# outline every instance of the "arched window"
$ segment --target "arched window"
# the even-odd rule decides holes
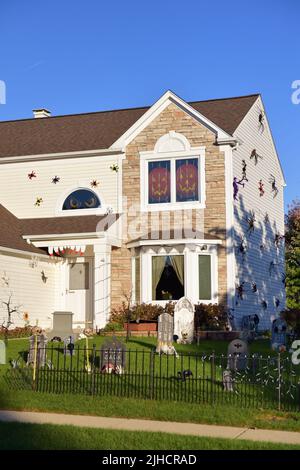
[[[90,209],[101,208],[101,203],[99,197],[92,191],[88,189],[78,189],[69,194],[65,200],[63,204],[62,210],[75,210]]]

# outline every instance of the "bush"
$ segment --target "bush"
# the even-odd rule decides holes
[[[133,321],[138,321],[142,320],[147,321],[157,321],[159,315],[165,312],[173,315],[175,303],[173,302],[168,302],[165,307],[160,305],[143,303],[134,305],[130,307],[123,301],[121,306],[117,308],[112,310],[110,319],[110,323],[124,325],[128,320]]]
[[[7,338],[19,338],[28,337],[32,335],[32,329],[35,327],[30,326],[26,326],[24,327],[16,327],[12,329],[8,329],[8,330],[4,327],[0,327],[0,339]]]
[[[281,318],[282,318],[286,321],[288,326],[293,330],[297,337],[300,337],[300,310],[295,308],[296,309],[287,309],[281,312]]]
[[[228,316],[227,312],[223,306],[215,304],[200,304],[195,305],[195,329],[206,330],[219,330],[224,331],[228,330],[229,325],[228,320]]]
[[[119,331],[123,330],[123,325],[119,323],[114,322],[109,322],[103,329],[102,331],[105,332],[110,332]]]

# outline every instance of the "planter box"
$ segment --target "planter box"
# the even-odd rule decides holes
[[[153,332],[157,331],[157,323],[155,322],[142,322],[138,323],[129,323],[129,331],[132,332]],[[127,323],[125,323],[124,326],[124,330],[127,331]]]
[[[229,342],[240,337],[240,332],[238,331],[208,331],[198,330],[195,335],[196,337],[197,343],[202,340],[216,340],[229,341]]]

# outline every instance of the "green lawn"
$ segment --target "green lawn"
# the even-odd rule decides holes
[[[66,426],[44,425],[17,423],[0,423],[0,450],[112,450],[224,450],[300,450],[300,446],[277,444],[271,443],[209,438],[192,436],[183,436],[163,433],[139,432],[112,430]]]
[[[92,396],[81,394],[55,394],[36,392],[29,390],[10,390],[4,380],[4,373],[10,366],[0,366],[0,408],[5,409],[28,410],[40,410],[76,414],[88,414],[93,415],[153,419],[171,421],[196,422],[200,423],[217,424],[300,431],[300,412],[287,413],[257,408],[247,408],[239,406],[224,405],[196,404],[165,400],[146,400],[113,396]],[[198,347],[194,345],[187,346],[189,350],[210,352],[214,350],[226,352],[226,343],[205,341]],[[28,349],[28,340],[10,340],[8,347],[8,358],[16,358],[19,352]],[[156,341],[151,338],[133,338],[127,345],[130,349],[153,347]],[[250,346],[251,352],[261,352],[270,353],[268,341],[257,341]],[[182,345],[178,345],[179,352],[186,348]],[[97,345],[104,339],[96,337]]]

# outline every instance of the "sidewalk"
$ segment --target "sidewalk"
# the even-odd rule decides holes
[[[76,415],[71,415],[51,413],[27,412],[0,410],[0,421],[5,422],[17,422],[41,424],[68,425],[97,428],[134,431],[163,432],[184,435],[202,436],[206,437],[249,440],[254,441],[261,441],[277,443],[296,444],[300,445],[300,432],[294,432],[280,431],[223,426],[199,424],[133,419],[116,418]]]

